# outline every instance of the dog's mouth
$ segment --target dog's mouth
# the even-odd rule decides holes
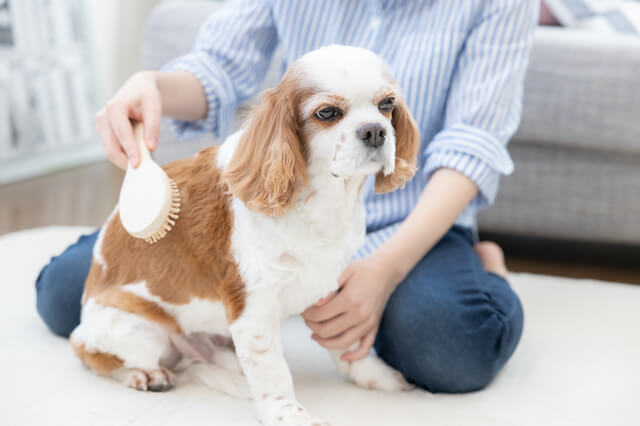
[[[371,156],[374,158],[369,158],[362,163],[358,168],[359,174],[375,174],[379,172],[384,169],[385,162],[382,155]]]
[[[380,148],[376,148],[368,147],[366,153],[366,159],[371,162],[374,163],[380,163],[381,165],[385,163],[385,153]]]
[[[348,160],[334,153],[333,159],[330,172],[333,177],[338,178],[343,178],[349,176],[358,176],[374,174],[386,169],[389,163],[393,164],[393,159],[390,160],[386,157],[389,155],[388,150],[381,149],[382,147],[377,148],[369,147],[362,147],[358,155]]]

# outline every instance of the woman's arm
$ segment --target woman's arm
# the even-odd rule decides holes
[[[154,79],[162,97],[162,109],[163,115],[180,120],[191,121],[195,121],[203,119],[207,116],[208,109],[208,105],[204,90],[199,80],[193,74],[186,71],[169,71],[167,72],[153,72]]]
[[[371,255],[378,262],[391,274],[392,278],[388,284],[394,288],[418,262],[444,235],[451,227],[460,213],[475,197],[478,191],[477,187],[471,179],[457,171],[452,169],[443,168],[436,171],[432,176],[412,211],[389,240]]]
[[[305,311],[303,315],[308,326],[314,331],[313,338],[324,347],[331,349],[345,349],[360,340],[362,344],[354,351],[343,354],[342,359],[346,361],[353,361],[363,358],[368,352],[375,339],[380,319],[390,295],[406,275],[446,232],[468,203],[476,196],[478,189],[472,180],[455,170],[443,168],[434,173],[426,186],[415,207],[396,232],[389,240],[371,255],[351,263],[339,279],[341,290],[335,297],[329,296]]]

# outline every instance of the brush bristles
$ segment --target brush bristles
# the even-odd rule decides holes
[[[145,238],[145,241],[150,244],[154,244],[161,239],[166,236],[168,232],[172,229],[179,217],[181,202],[180,193],[176,183],[173,179],[170,179],[172,199],[168,216],[157,231]]]

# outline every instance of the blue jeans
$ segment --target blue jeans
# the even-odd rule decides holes
[[[518,298],[504,278],[485,271],[473,248],[471,232],[467,229],[454,226],[414,268],[392,294],[385,310],[375,344],[375,348],[380,357],[403,374],[409,381],[432,392],[462,393],[481,389],[487,386],[510,357],[519,342],[523,325],[523,311]],[[49,328],[58,335],[67,336],[79,324],[83,286],[91,263],[93,246],[98,232],[82,237],[42,270],[36,282],[38,312]]]

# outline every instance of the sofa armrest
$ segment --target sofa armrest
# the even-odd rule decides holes
[[[515,143],[522,142],[546,145],[560,145],[597,150],[640,153],[640,85],[638,81],[640,66],[640,38],[620,35],[606,35],[570,29],[540,27],[536,33],[536,37],[525,81],[523,115],[522,123],[514,138]]]

